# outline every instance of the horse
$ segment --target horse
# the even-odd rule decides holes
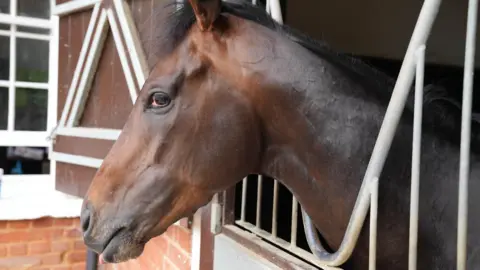
[[[100,255],[100,259],[106,263],[118,263],[139,257],[149,240],[164,233],[166,229],[180,219],[191,215],[210,201],[215,194],[232,187],[248,174],[261,174],[277,179],[289,189],[312,220],[328,247],[336,250],[342,241],[395,81],[384,73],[353,57],[336,51],[287,26],[278,24],[261,8],[239,0],[191,0],[178,7],[167,6],[161,23],[155,24],[151,47],[154,63],[150,73],[119,136],[96,173],[84,198],[81,213],[81,225],[85,244]],[[460,125],[459,108],[440,92],[434,89],[425,93],[424,124],[422,142],[418,245],[418,269],[454,269],[456,256],[457,188],[459,153],[458,133]],[[377,268],[382,269],[405,269],[408,258],[409,206],[413,103],[410,96],[398,127],[380,179],[378,213]],[[468,269],[480,268],[480,232],[473,230],[480,221],[478,196],[471,196],[469,202]],[[470,194],[480,193],[479,138],[479,122],[472,120],[472,149]],[[344,269],[368,269],[368,229],[364,226],[352,255]]]

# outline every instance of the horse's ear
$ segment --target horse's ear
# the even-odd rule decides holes
[[[189,0],[190,3],[194,11],[198,25],[202,31],[211,30],[213,24],[218,17],[220,13],[221,9],[221,0]]]

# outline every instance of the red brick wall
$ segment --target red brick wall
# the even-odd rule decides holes
[[[142,255],[138,259],[129,261],[125,263],[113,265],[106,265],[105,270],[148,270],[152,269],[159,270],[190,270],[191,250],[191,230],[183,226],[172,225],[164,235],[153,239],[148,242]]]
[[[0,221],[0,270],[28,269],[35,270],[85,270],[86,249],[81,238],[78,218],[70,219],[41,218],[34,220],[8,221]]]

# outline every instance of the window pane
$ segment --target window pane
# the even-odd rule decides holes
[[[0,22],[0,30],[10,30],[10,25],[6,24],[1,24]]]
[[[9,80],[9,76],[10,50],[10,38],[5,36],[0,36],[0,80]]]
[[[17,0],[17,6],[18,10],[17,11],[19,16],[35,17],[40,18],[49,19],[50,17],[50,0]],[[6,0],[1,0],[4,1]]]
[[[47,149],[43,147],[0,147],[0,166],[4,171],[4,175],[32,175],[49,174],[50,168],[50,164],[47,153]]]
[[[15,130],[30,131],[46,131],[47,119],[48,91],[38,89],[34,89],[16,88],[15,107]]]
[[[9,95],[8,88],[2,87],[0,87],[0,130],[6,130],[8,125],[8,97]]]
[[[17,66],[16,73],[17,71],[16,78],[17,81],[40,82],[48,82],[49,46],[48,41],[40,40],[17,38],[17,47],[16,58]]]
[[[39,34],[49,34],[50,32],[50,30],[49,29],[39,28],[29,27],[21,26],[17,26],[17,31],[19,32],[23,32]]]
[[[0,13],[10,13],[10,1],[8,0],[4,0],[0,1]]]

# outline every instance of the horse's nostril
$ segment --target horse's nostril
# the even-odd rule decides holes
[[[90,215],[88,215],[82,220],[81,224],[82,222],[81,227],[82,225],[82,231],[85,232],[89,229],[90,221]]]
[[[81,213],[80,220],[81,224],[81,228],[84,234],[85,234],[89,231],[91,223],[91,219],[92,211],[90,210],[90,206],[87,202],[87,204]]]

